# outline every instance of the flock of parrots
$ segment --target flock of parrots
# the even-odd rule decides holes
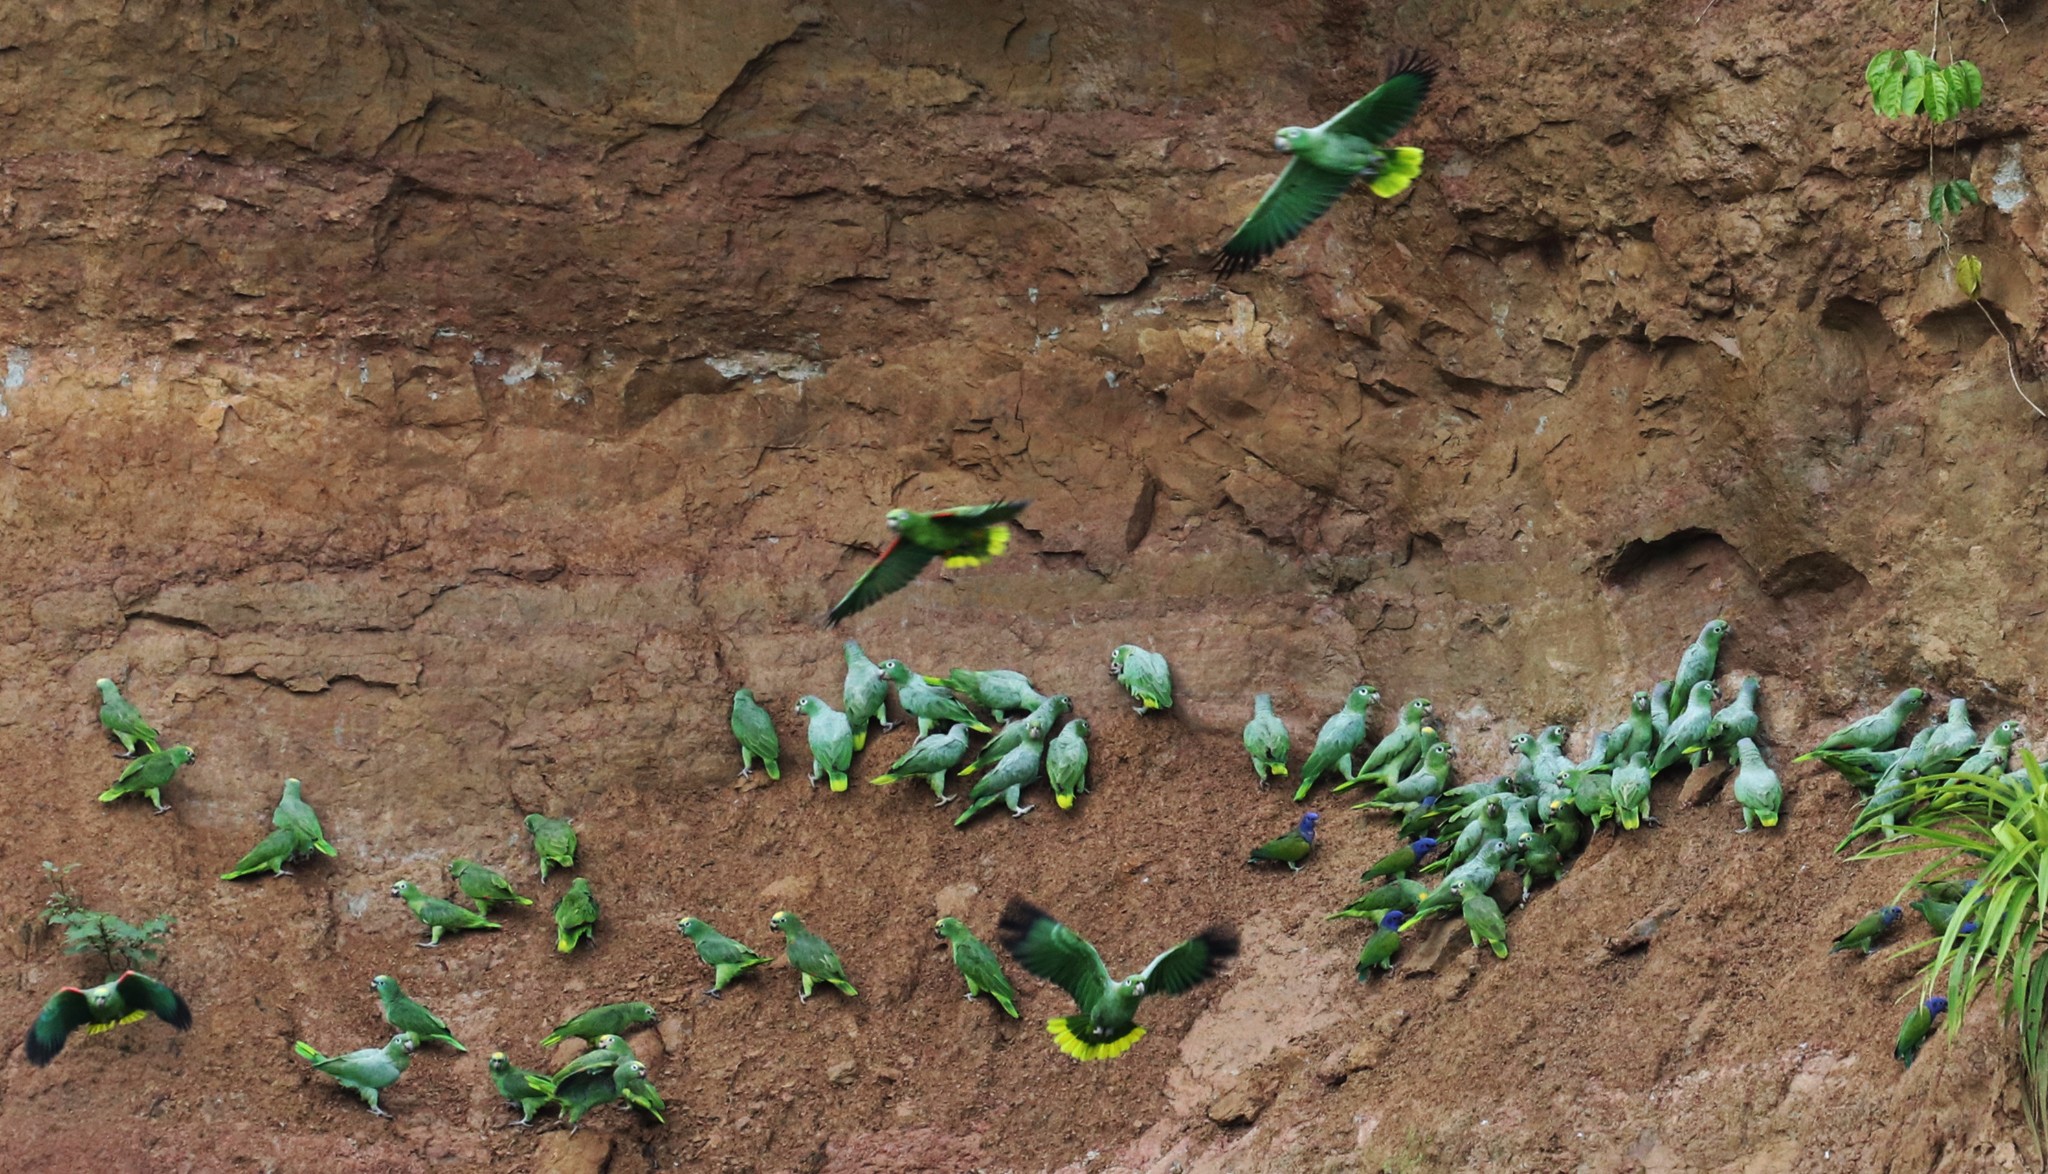
[[[1783,789],[1759,748],[1756,677],[1745,678],[1726,707],[1712,678],[1727,622],[1714,619],[1685,651],[1673,678],[1632,696],[1625,719],[1595,736],[1583,759],[1568,758],[1564,726],[1516,735],[1510,768],[1493,779],[1450,786],[1455,747],[1442,736],[1428,698],[1409,700],[1392,729],[1366,749],[1369,713],[1381,693],[1361,684],[1322,726],[1300,771],[1296,802],[1328,776],[1333,795],[1368,783],[1378,790],[1354,807],[1395,820],[1403,842],[1362,874],[1370,889],[1330,917],[1372,919],[1355,968],[1361,982],[1392,968],[1405,936],[1437,913],[1459,912],[1475,945],[1509,956],[1506,915],[1491,893],[1503,870],[1520,875],[1522,904],[1539,882],[1556,878],[1606,820],[1629,832],[1649,823],[1651,779],[1681,761],[1695,768],[1717,755],[1736,764],[1733,791],[1746,831],[1777,826]],[[841,710],[810,694],[795,706],[808,719],[809,779],[843,792],[872,723],[888,731],[887,697],[918,722],[919,739],[873,783],[923,778],[944,807],[947,776],[972,777],[956,826],[1001,801],[1015,817],[1033,810],[1020,796],[1044,774],[1061,809],[1086,792],[1089,724],[1076,717],[1054,732],[1072,699],[1038,692],[1024,675],[1007,669],[924,677],[894,659],[876,664],[849,640]],[[1283,127],[1273,145],[1293,157],[1216,261],[1221,275],[1248,269],[1313,223],[1358,178],[1383,198],[1399,194],[1419,173],[1422,151],[1385,144],[1413,118],[1436,75],[1435,64],[1413,52],[1399,59],[1382,85],[1317,128]],[[1047,1023],[1061,1051],[1083,1062],[1119,1056],[1145,1035],[1134,1014],[1145,996],[1187,992],[1238,953],[1236,932],[1215,926],[1163,952],[1140,972],[1116,981],[1091,943],[1030,902],[1012,897],[996,925],[998,939],[1019,966],[1069,993],[1078,1011]],[[1925,693],[1909,688],[1884,710],[1837,731],[1809,753],[1870,792],[1858,829],[1892,833],[1914,778],[1945,771],[2000,774],[2019,726],[2007,721],[1979,742],[1962,700],[1903,747],[1895,745]],[[665,1105],[622,1033],[655,1020],[653,1007],[638,1001],[593,1007],[548,1033],[543,1048],[576,1036],[593,1046],[550,1075],[517,1067],[500,1051],[487,1064],[494,1085],[527,1123],[550,1106],[572,1125],[595,1107],[623,1102],[661,1122]],[[885,520],[894,537],[826,618],[834,624],[911,583],[932,560],[969,567],[1006,552],[1022,500],[928,512],[892,509]],[[94,988],[65,988],[49,999],[29,1031],[24,1050],[33,1064],[49,1064],[75,1029],[102,1032],[153,1014],[181,1031],[193,1022],[186,1000],[163,983],[131,969]],[[433,1042],[466,1052],[446,1023],[382,974],[371,985],[393,1036],[387,1044],[329,1057],[300,1040],[293,1051],[384,1115],[378,1095],[404,1075],[416,1050]],[[195,756],[189,746],[160,747],[157,733],[109,680],[99,679],[101,724],[131,759],[101,801],[140,794],[163,812],[162,791]],[[458,857],[448,873],[475,908],[424,893],[408,879],[392,886],[438,947],[446,933],[496,929],[491,904],[531,905],[497,869]],[[335,852],[296,779],[287,779],[267,836],[222,876],[283,875],[292,859]],[[936,922],[972,998],[986,994],[1013,1018],[1015,993],[995,952],[957,918]],[[786,909],[771,916],[807,1001],[818,981],[857,996],[837,953]],[[1128,643],[1112,651],[1111,670],[1143,714],[1172,709],[1171,669],[1160,654]],[[1260,787],[1289,773],[1291,734],[1266,694],[1257,695],[1243,739]],[[769,714],[744,687],[734,694],[731,719],[745,777],[757,763],[779,779],[780,741]],[[687,915],[676,923],[714,975],[712,996],[769,958]],[[596,928],[601,910],[586,878],[576,877],[554,907],[558,950],[571,952]],[[526,817],[544,885],[551,868],[574,868],[578,840],[569,822],[537,813]],[[1319,812],[1305,811],[1294,829],[1252,849],[1247,862],[1300,868],[1316,850]],[[1927,883],[1915,908],[1938,933],[1973,896],[1969,877]],[[1895,1055],[1909,1065],[1948,1003],[1937,996],[1915,1007],[1901,1028]],[[1871,950],[1904,916],[1895,904],[1873,912],[1835,940],[1833,948]],[[970,735],[995,735],[970,756]],[[974,707],[1004,722],[997,734]]]

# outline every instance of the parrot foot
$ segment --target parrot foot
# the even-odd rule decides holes
[[[739,773],[739,778],[748,778],[752,776],[753,773],[750,767],[744,767]]]
[[[438,948],[440,942],[430,941],[422,941],[414,943],[416,947],[423,948]]]
[[[807,996],[800,994],[799,999],[800,1004],[807,1004],[808,1000]]]
[[[1147,709],[1141,705],[1133,706],[1134,713],[1141,715],[1141,716],[1147,712]]]
[[[957,795],[951,795],[938,800],[934,805],[936,807],[943,807],[949,804],[957,798]]]
[[[164,814],[170,811],[171,809],[169,805],[156,805],[154,813],[160,815]]]
[[[715,987],[705,992],[705,995],[712,998],[722,999],[722,991]]]
[[[897,723],[882,720],[878,718],[877,720],[880,727],[884,732],[892,731],[895,727]]]
[[[280,868],[274,869],[274,875],[281,876],[290,876],[295,875],[291,870]]]
[[[391,1114],[383,1110],[379,1106],[371,1105],[370,1112],[374,1115],[388,1119],[392,1118]]]
[[[1020,817],[1031,811],[1035,810],[1035,805],[1027,805],[1011,812],[1013,818]]]

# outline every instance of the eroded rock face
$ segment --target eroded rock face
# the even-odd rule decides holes
[[[1246,876],[1242,833],[1293,818],[1235,756],[1251,692],[1272,691],[1300,746],[1357,680],[1432,699],[1477,778],[1520,728],[1610,723],[1711,615],[1733,621],[1724,669],[1762,675],[1766,729],[1779,749],[1910,682],[1966,693],[1985,717],[2025,716],[2036,695],[2041,422],[2018,399],[1993,325],[1955,292],[1925,207],[1924,140],[1864,108],[1862,60],[1913,35],[1845,5],[1363,7],[1283,4],[376,4],[42,6],[6,34],[0,258],[10,293],[0,394],[0,745],[17,770],[6,900],[37,907],[35,859],[75,860],[89,901],[180,917],[170,971],[201,1019],[189,1038],[134,1028],[7,1079],[0,1137],[56,1163],[235,1159],[378,1170],[535,1157],[471,1061],[424,1056],[389,1097],[391,1129],[290,1066],[288,1040],[375,1037],[366,977],[388,970],[471,1041],[544,1068],[531,1040],[583,1004],[646,996],[672,1020],[654,1076],[676,1110],[666,1131],[599,1114],[615,1146],[552,1145],[548,1162],[875,1170],[954,1165],[1306,1169],[1411,1160],[1454,1168],[1791,1168],[1917,1153],[1915,1169],[2019,1166],[1989,1020],[1898,1077],[1887,1054],[1910,961],[1828,959],[1814,947],[1908,875],[1835,860],[1849,798],[1830,778],[1790,771],[1783,834],[1732,841],[1733,815],[1657,791],[1663,829],[1596,847],[1513,920],[1514,957],[1468,962],[1454,938],[1421,978],[1352,982],[1359,927],[1321,921],[1391,834],[1336,819],[1301,877]],[[885,507],[1031,496],[1016,557],[916,585],[846,625],[846,634],[926,671],[1005,664],[1070,693],[1095,726],[1094,792],[1075,809],[954,832],[909,785],[833,797],[804,788],[798,694],[837,696],[840,648],[815,621],[871,554]],[[928,930],[937,899],[983,934],[1016,890],[1076,923],[1125,969],[1214,918],[1244,925],[1248,949],[1227,984],[1145,1008],[1153,1036],[1117,1063],[1075,1068],[1030,1020],[1065,1012],[1058,993],[1026,981],[1026,1023],[966,1002]],[[1202,266],[1277,169],[1269,133],[1355,98],[1395,44],[1430,47],[1448,68],[1409,138],[1430,152],[1423,181],[1392,204],[1357,193],[1261,270],[1219,286]],[[1985,301],[2036,401],[2042,332],[2037,12],[1950,14],[1992,97],[1938,161],[1996,198],[1951,231],[1985,262]],[[453,854],[528,869],[520,814],[573,814],[607,919],[595,952],[560,960],[535,917],[417,952],[389,882],[434,880]],[[768,915],[795,892],[863,991],[799,1006],[779,966],[710,1003],[674,917],[688,910],[765,949]],[[202,757],[172,788],[166,817],[89,801],[115,770],[88,702],[105,674]],[[258,837],[282,776],[302,777],[342,854],[286,880],[225,887],[210,878]],[[733,790],[724,707],[743,682],[778,716],[789,777]],[[1177,675],[1172,718],[1135,720],[1101,667],[1124,639],[1165,651]],[[1601,938],[1669,903],[1648,949],[1610,958]],[[23,990],[98,976],[37,945]],[[899,729],[855,765],[868,778],[908,743]],[[1303,1057],[1366,1056],[1331,1082]]]

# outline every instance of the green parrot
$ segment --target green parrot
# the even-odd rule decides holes
[[[1673,682],[1668,680],[1656,683],[1650,692],[1651,704],[1651,721],[1655,738],[1650,751],[1654,755],[1656,745],[1661,744],[1667,733],[1671,717],[1670,711],[1673,688]]]
[[[1087,793],[1086,774],[1089,757],[1088,737],[1091,729],[1085,719],[1075,719],[1067,724],[1047,746],[1044,755],[1044,764],[1057,807],[1063,810],[1071,809],[1077,794]]]
[[[555,1082],[536,1072],[529,1072],[511,1062],[501,1050],[492,1052],[492,1084],[498,1088],[498,1096],[502,1096],[520,1111],[520,1119],[513,1125],[532,1125],[532,1114],[555,1099]]]
[[[1420,902],[1403,927],[1403,933],[1413,929],[1431,914],[1460,905],[1465,895],[1472,893],[1486,893],[1491,889],[1509,856],[1509,848],[1504,840],[1492,839],[1487,841],[1472,858],[1446,874],[1441,884]]]
[[[99,801],[107,803],[131,794],[142,794],[154,805],[157,815],[170,809],[160,801],[160,790],[173,780],[179,769],[193,761],[196,756],[189,746],[175,745],[166,750],[154,751],[135,758],[124,767],[114,785],[99,795]]]
[[[1776,773],[1768,767],[1753,741],[1745,736],[1734,744],[1740,765],[1734,781],[1733,794],[1743,813],[1744,832],[1751,830],[1759,823],[1767,829],[1777,826],[1783,798],[1782,785]]]
[[[930,684],[924,677],[914,673],[898,660],[892,659],[882,663],[878,671],[880,676],[896,684],[898,705],[918,719],[919,737],[927,736],[937,723],[963,723],[976,733],[989,733],[990,728],[973,715],[948,689]]]
[[[1586,759],[1571,765],[1573,770],[1591,770],[1606,769],[1611,765],[1612,755],[1610,748],[1613,735],[1608,731],[1596,731]]]
[[[993,951],[956,918],[942,917],[935,923],[934,932],[938,938],[950,944],[952,960],[965,980],[967,989],[966,998],[970,1000],[986,993],[1013,1018],[1020,1017],[1015,1005],[1015,991],[1002,970],[999,960]]]
[[[776,912],[770,919],[770,927],[784,934],[789,963],[799,971],[800,985],[799,1002],[807,1002],[817,981],[822,981],[830,984],[849,996],[856,996],[858,992],[847,977],[840,958],[824,940],[808,930],[796,915],[785,910]]]
[[[1903,911],[1899,906],[1886,906],[1869,914],[1834,939],[1830,953],[1848,949],[1859,949],[1866,955],[1873,952],[1877,943],[1901,918]]]
[[[1013,520],[1029,504],[1027,500],[1011,500],[975,506],[959,507],[927,513],[898,508],[888,511],[885,522],[894,536],[876,560],[828,614],[828,627],[909,584],[933,558],[942,558],[947,567],[972,567],[1005,553],[1011,543],[1011,528],[1003,523]]]
[[[686,916],[677,921],[678,930],[691,940],[700,960],[714,969],[714,986],[706,993],[712,997],[722,997],[722,990],[741,974],[752,967],[769,963],[773,958],[759,955],[737,941],[724,935],[700,919]]]
[[[336,849],[325,837],[319,818],[310,805],[302,797],[302,782],[294,777],[284,780],[281,798],[273,813],[272,821],[275,828],[290,831],[295,839],[295,855],[310,850],[332,857],[336,855]]]
[[[2016,720],[2008,720],[1993,728],[1977,751],[1956,768],[1956,773],[1998,776],[2004,773],[2012,744],[2021,731],[2021,723]]]
[[[1547,834],[1531,832],[1525,835],[1517,842],[1518,856],[1517,871],[1522,878],[1523,888],[1520,904],[1525,906],[1536,883],[1542,880],[1555,881],[1563,872],[1562,855]]]
[[[659,1093],[646,1077],[647,1069],[645,1064],[636,1058],[617,1065],[613,1070],[614,1087],[619,1099],[645,1112],[657,1122],[665,1124],[664,1112],[666,1105]]]
[[[1333,790],[1342,791],[1362,781],[1376,781],[1383,785],[1389,785],[1414,769],[1428,745],[1423,733],[1433,709],[1433,703],[1427,698],[1415,698],[1405,705],[1395,728],[1376,744],[1355,775],[1348,777]]]
[[[1944,934],[1958,907],[1956,903],[1939,901],[1926,895],[1905,906],[1921,914],[1935,934]]]
[[[1424,836],[1416,839],[1382,857],[1361,874],[1360,883],[1366,883],[1381,877],[1400,879],[1417,870],[1420,864],[1436,847],[1438,842],[1435,838]]]
[[[1534,811],[1539,797],[1531,796],[1524,798],[1506,800],[1500,835],[1512,845],[1518,844],[1523,836],[1534,833]]]
[[[1463,898],[1462,912],[1474,946],[1488,945],[1498,958],[1506,959],[1509,955],[1504,915],[1497,904],[1487,892],[1479,890],[1469,890]]]
[[[284,866],[293,856],[298,845],[297,838],[289,828],[276,828],[271,832],[227,871],[220,875],[221,880],[232,880],[267,870],[273,875],[292,875]]]
[[[1376,888],[1352,902],[1342,910],[1326,916],[1326,919],[1374,917],[1394,909],[1410,915],[1427,894],[1427,889],[1419,882],[1406,879],[1396,879]]]
[[[1407,915],[1399,910],[1388,910],[1379,919],[1378,928],[1363,944],[1354,969],[1359,982],[1368,982],[1376,972],[1391,972],[1394,960],[1404,941],[1399,929]]]
[[[1301,780],[1294,797],[1296,803],[1304,800],[1315,783],[1326,770],[1335,767],[1346,780],[1352,776],[1352,757],[1366,736],[1368,712],[1379,697],[1379,689],[1362,683],[1351,691],[1343,708],[1324,722],[1302,770]]]
[[[1009,752],[986,774],[977,779],[969,791],[965,806],[953,825],[959,828],[1000,799],[1009,809],[1014,819],[1035,809],[1035,805],[1018,805],[1022,790],[1038,778],[1044,748],[1043,731],[1035,725],[1027,725],[1023,741]]]
[[[1612,817],[1616,811],[1614,780],[1614,772],[1581,772],[1573,775],[1568,783],[1574,808],[1592,822],[1592,830],[1597,830],[1602,819]],[[1617,770],[1628,769],[1639,754],[1643,757],[1646,771],[1648,751],[1636,750],[1631,752],[1627,759],[1617,760]]]
[[[516,1124],[524,1126],[531,1124],[533,1113],[553,1101],[557,1086],[546,1075],[513,1066],[504,1052],[495,1052],[490,1057],[488,1066],[493,1084],[502,1096],[522,1111],[522,1117]]]
[[[849,640],[844,645],[846,672],[843,685],[844,712],[852,734],[852,748],[856,753],[864,748],[870,724],[877,723],[885,733],[895,726],[887,720],[886,705],[889,688],[887,682],[880,676],[879,667],[867,657],[857,642]]]
[[[1494,795],[1480,801],[1456,817],[1464,820],[1456,840],[1444,855],[1419,871],[1430,872],[1452,868],[1469,859],[1489,840],[1505,840],[1507,804],[1515,797],[1508,795]]]
[[[1646,754],[1639,752],[1626,763],[1616,769],[1611,776],[1611,790],[1615,812],[1623,829],[1636,831],[1645,821],[1655,825],[1657,821],[1649,813],[1650,790],[1653,773],[1648,763]]]
[[[1674,679],[1671,699],[1667,702],[1669,715],[1674,719],[1678,716],[1677,705],[1682,702],[1689,703],[1694,686],[1703,681],[1710,681],[1714,677],[1720,643],[1729,630],[1730,625],[1724,620],[1718,618],[1706,623],[1699,636],[1683,653]]]
[[[1534,785],[1539,788],[1553,784],[1563,773],[1574,769],[1574,764],[1563,754],[1562,749],[1567,737],[1567,729],[1561,725],[1550,725],[1541,730],[1536,737],[1530,758],[1530,773]]]
[[[1009,670],[991,670],[980,672],[956,668],[946,679],[926,678],[927,683],[946,687],[991,711],[999,722],[1006,712],[1028,712],[1043,704],[1048,698],[1038,692],[1023,674]]]
[[[813,760],[809,779],[814,788],[821,774],[826,777],[831,792],[844,792],[848,786],[847,772],[850,766],[853,749],[851,726],[845,715],[834,709],[816,695],[804,695],[796,704],[796,712],[809,716],[808,742]]]
[[[1159,654],[1132,644],[1122,644],[1112,650],[1110,674],[1121,683],[1137,704],[1133,708],[1138,713],[1171,709],[1173,705],[1170,669],[1165,658]]]
[[[562,1119],[571,1125],[572,1134],[578,1128],[581,1118],[594,1109],[619,1101],[621,1097],[617,1089],[615,1072],[616,1064],[599,1069],[580,1072],[556,1083],[554,1102]]]
[[[578,842],[576,833],[569,821],[532,813],[525,817],[524,823],[531,836],[538,859],[541,883],[546,884],[550,867],[565,868],[574,866]]]
[[[1061,694],[1052,697],[1022,718],[1009,721],[1000,732],[984,746],[973,762],[957,772],[962,778],[994,765],[1023,741],[1026,729],[1035,724],[1042,732],[1052,730],[1061,716],[1071,711],[1071,697]]]
[[[1549,812],[1544,823],[1543,835],[1552,843],[1560,857],[1572,855],[1580,849],[1590,834],[1586,819],[1569,800]],[[1611,781],[1611,776],[1602,774],[1595,777]]]
[[[1311,811],[1303,814],[1296,827],[1283,835],[1263,843],[1251,851],[1247,863],[1277,862],[1286,864],[1290,871],[1299,872],[1301,862],[1313,854],[1315,827],[1320,817],[1318,813]]]
[[[539,1042],[542,1048],[552,1047],[569,1038],[579,1038],[592,1043],[608,1035],[622,1035],[630,1028],[655,1022],[657,1013],[648,1003],[635,1001],[602,1005],[585,1010],[561,1024]]]
[[[740,746],[742,758],[741,778],[750,777],[755,759],[760,761],[771,780],[779,780],[779,738],[769,713],[757,703],[751,689],[743,688],[736,691],[733,698],[730,726]]]
[[[1430,746],[1413,772],[1382,791],[1376,798],[1353,805],[1355,809],[1403,810],[1442,794],[1448,784],[1452,761],[1457,749],[1449,743],[1437,742]]]
[[[1652,778],[1682,758],[1687,758],[1695,769],[1703,761],[1708,727],[1712,718],[1712,704],[1719,692],[1711,681],[1700,681],[1694,685],[1684,710],[1670,721],[1664,738],[1651,762]]]
[[[1925,1000],[1908,1015],[1902,1024],[1894,1050],[1895,1058],[1910,1067],[1928,1036],[1932,1033],[1935,1019],[1948,1010],[1948,998],[1941,996],[1935,996]]]
[[[464,858],[456,858],[449,861],[448,870],[461,892],[472,900],[479,914],[488,916],[491,902],[511,902],[530,907],[535,902],[516,893],[505,876],[496,870]]]
[[[1224,247],[1213,269],[1222,278],[1248,269],[1294,238],[1328,210],[1355,179],[1364,178],[1374,195],[1390,199],[1405,190],[1420,173],[1424,152],[1416,147],[1387,147],[1385,143],[1412,120],[1436,77],[1438,66],[1427,57],[1412,50],[1393,61],[1386,81],[1316,128],[1285,126],[1275,134],[1274,147],[1293,158]]]
[[[468,1051],[453,1034],[445,1021],[408,996],[397,981],[388,975],[377,975],[370,981],[387,1024],[401,1032],[412,1033],[420,1045],[436,1042],[445,1042],[461,1053]]]
[[[1967,877],[1958,879],[1954,878],[1935,881],[1924,881],[1919,884],[1919,888],[1927,897],[1937,901],[1953,904],[1961,902],[1967,894],[1977,886],[1978,882],[1976,878]]]
[[[1907,755],[1908,747],[1879,750],[1852,747],[1836,750],[1814,750],[1794,761],[1817,760],[1838,772],[1853,785],[1863,790],[1869,791]]]
[[[430,930],[429,940],[414,945],[425,947],[437,947],[444,932],[502,928],[498,924],[465,907],[443,899],[426,895],[407,879],[393,884],[392,894],[403,899],[416,918]]]
[[[1801,763],[1817,756],[1824,751],[1852,749],[1883,750],[1890,748],[1897,740],[1909,716],[1926,701],[1926,693],[1918,688],[1907,688],[1881,711],[1861,718],[1827,736],[1811,751],[1794,760]]]
[[[881,775],[870,781],[875,785],[889,785],[906,776],[923,775],[937,798],[936,806],[943,806],[953,799],[945,791],[946,774],[966,756],[969,741],[967,725],[955,722],[945,734],[930,734],[919,739]]]
[[[344,1087],[359,1094],[375,1116],[391,1117],[379,1104],[379,1093],[397,1082],[409,1066],[418,1041],[411,1033],[400,1032],[384,1047],[366,1048],[330,1058],[301,1040],[292,1045],[295,1053],[312,1064],[315,1069],[333,1078]]]
[[[558,952],[570,953],[593,933],[600,917],[600,907],[593,895],[587,878],[578,876],[557,903],[552,914],[558,929]]]
[[[1145,1029],[1135,1024],[1135,1012],[1147,995],[1181,995],[1217,973],[1221,966],[1240,951],[1236,931],[1214,926],[1160,954],[1143,970],[1120,981],[1113,980],[1097,950],[1082,937],[1021,897],[1012,897],[998,921],[998,933],[1003,945],[1025,970],[1062,988],[1075,1000],[1078,1014],[1048,1020],[1047,1028],[1063,1052],[1081,1062],[1113,1058],[1124,1053],[1144,1036]]]
[[[1947,720],[1934,728],[1917,762],[1921,774],[1940,773],[1968,758],[1979,747],[1979,739],[1972,724],[1965,698],[1957,697],[1950,700]]]
[[[1609,733],[1606,762],[1611,765],[1627,761],[1637,750],[1654,754],[1659,738],[1658,731],[1652,720],[1651,696],[1648,692],[1638,691],[1632,695],[1629,715]]]
[[[1535,736],[1527,733],[1518,733],[1509,739],[1509,747],[1519,757],[1514,760],[1511,781],[1514,791],[1525,793],[1534,789],[1538,781],[1535,774],[1535,759],[1538,752],[1538,743]]]
[[[1243,729],[1243,743],[1252,761],[1259,787],[1263,789],[1270,777],[1288,775],[1286,763],[1290,748],[1290,735],[1284,722],[1274,714],[1270,695],[1262,693],[1254,696],[1254,715]]]
[[[1752,675],[1743,679],[1736,699],[1713,716],[1708,726],[1707,739],[1710,750],[1729,757],[1737,743],[1743,739],[1756,739],[1759,727],[1759,717],[1756,706],[1760,680]]]
[[[190,1008],[170,987],[140,972],[127,970],[117,977],[93,988],[64,987],[47,1001],[28,1032],[24,1046],[26,1056],[34,1066],[47,1066],[63,1048],[71,1032],[82,1027],[90,1034],[102,1033],[154,1014],[180,1032],[188,1029],[192,1022]]]
[[[122,696],[114,681],[102,677],[95,682],[102,701],[98,712],[101,725],[121,745],[123,756],[134,757],[138,742],[153,753],[160,750],[158,732],[142,718],[138,710]]]
[[[570,1079],[580,1074],[599,1071],[608,1072],[619,1064],[638,1059],[628,1043],[619,1035],[608,1033],[597,1037],[590,1049],[576,1056],[550,1077],[558,1088]]]

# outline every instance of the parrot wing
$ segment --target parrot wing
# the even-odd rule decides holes
[[[1250,269],[1266,256],[1292,240],[1330,208],[1351,184],[1353,177],[1321,168],[1295,157],[1288,165],[1226,244],[1213,269],[1222,278]]]
[[[1240,951],[1237,932],[1226,927],[1212,927],[1164,952],[1153,960],[1140,975],[1147,994],[1173,995],[1183,993],[1216,974],[1222,964]]]
[[[884,548],[878,558],[828,614],[827,621],[828,626],[868,607],[912,582],[934,556],[934,552],[897,537]]]
[[[1060,987],[1069,994],[1084,1013],[1096,1006],[1112,981],[1098,951],[1082,937],[1039,908],[1020,898],[1012,898],[998,920],[998,934],[1005,947],[1025,970]]]
[[[189,1029],[192,1023],[191,1011],[184,1000],[166,985],[146,975],[131,970],[124,973],[116,982],[116,991],[131,1010],[147,1010],[180,1031]]]
[[[82,991],[73,987],[66,987],[48,1000],[32,1026],[25,1041],[25,1052],[31,1063],[37,1066],[48,1065],[62,1048],[70,1032],[90,1022],[89,1005]]]
[[[1437,64],[1419,51],[1411,50],[1394,62],[1389,76],[1382,84],[1335,116],[1321,128],[1365,139],[1377,145],[1388,141],[1411,121],[1425,99],[1438,72]]]

